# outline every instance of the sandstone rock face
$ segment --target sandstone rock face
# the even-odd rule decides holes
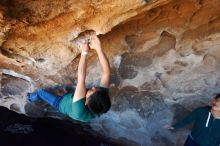
[[[99,1],[82,1],[67,0],[63,2],[46,0],[30,1],[25,0],[21,1],[16,0],[12,1],[2,1],[0,9],[0,38],[1,52],[0,57],[1,85],[0,104],[13,110],[33,116],[43,116],[64,117],[39,100],[36,104],[26,104],[26,93],[41,87],[53,87],[60,84],[72,84],[76,78],[77,64],[79,59],[78,55],[81,50],[72,41],[83,31],[94,29],[101,39],[102,46],[110,60],[112,71],[112,81],[111,88],[112,108],[108,113],[90,123],[91,127],[102,134],[126,145],[148,145],[163,146],[182,145],[187,134],[186,130],[173,133],[162,129],[163,124],[175,122],[197,107],[209,104],[212,97],[220,91],[220,44],[220,0],[154,0],[144,1],[140,0],[116,1],[103,0]],[[89,56],[88,74],[87,81],[90,86],[98,84],[101,73],[101,69],[95,53],[91,52]]]
[[[154,1],[148,2],[142,0],[118,1],[88,1],[80,2],[76,0],[55,1],[51,0],[46,1],[42,0],[38,1],[19,1],[5,1],[1,2],[4,7],[5,5],[5,12],[8,16],[4,19],[9,19],[10,29],[7,34],[7,39],[2,46],[2,50],[4,55],[10,58],[14,58],[18,62],[23,64],[23,69],[29,66],[34,67],[43,75],[53,75],[70,63],[78,55],[79,51],[71,42],[72,39],[76,38],[79,33],[91,29],[96,30],[97,34],[102,34],[109,31],[118,24],[127,20],[127,19],[152,8],[167,3],[169,0]]]

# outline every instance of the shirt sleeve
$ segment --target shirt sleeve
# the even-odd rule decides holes
[[[180,121],[176,123],[173,125],[172,125],[175,129],[179,129],[189,124],[190,124],[195,121],[198,116],[199,112],[200,112],[201,108],[197,108],[199,109],[196,109],[193,111],[188,115]]]
[[[68,115],[72,118],[83,122],[88,122],[92,119],[96,117],[96,115],[91,112],[85,104],[86,98],[83,98],[79,100],[72,103],[72,109],[70,114]],[[99,86],[98,88],[107,93],[108,95],[109,93],[109,88],[103,87],[104,86]]]
[[[95,115],[89,111],[88,107],[85,104],[85,98],[83,98],[77,101],[72,103],[72,111],[70,115],[69,116],[74,119],[84,122],[89,122],[91,119],[95,118]]]

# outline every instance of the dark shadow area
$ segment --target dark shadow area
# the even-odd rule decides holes
[[[45,145],[62,146],[66,144],[70,144],[76,146],[98,146],[102,145],[107,146],[117,145],[113,143],[102,137],[95,136],[89,132],[83,131],[83,127],[79,124],[75,124],[70,121],[54,119],[50,118],[31,118],[21,114],[11,111],[4,107],[0,107],[0,145],[3,146],[34,146]]]

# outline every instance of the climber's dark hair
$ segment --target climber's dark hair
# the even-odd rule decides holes
[[[107,92],[102,90],[96,90],[98,91],[94,91],[96,92],[94,93],[89,97],[89,101],[88,101],[87,105],[90,111],[95,114],[99,115],[103,113],[105,113],[110,109],[111,105],[110,97],[109,96]]]
[[[215,100],[220,98],[220,93],[216,94],[214,98]]]

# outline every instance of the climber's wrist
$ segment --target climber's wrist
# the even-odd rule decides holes
[[[82,50],[81,53],[81,55],[85,56],[88,55],[88,51],[86,51]]]
[[[102,49],[100,45],[98,46],[97,46],[95,50],[97,51],[101,51]]]

